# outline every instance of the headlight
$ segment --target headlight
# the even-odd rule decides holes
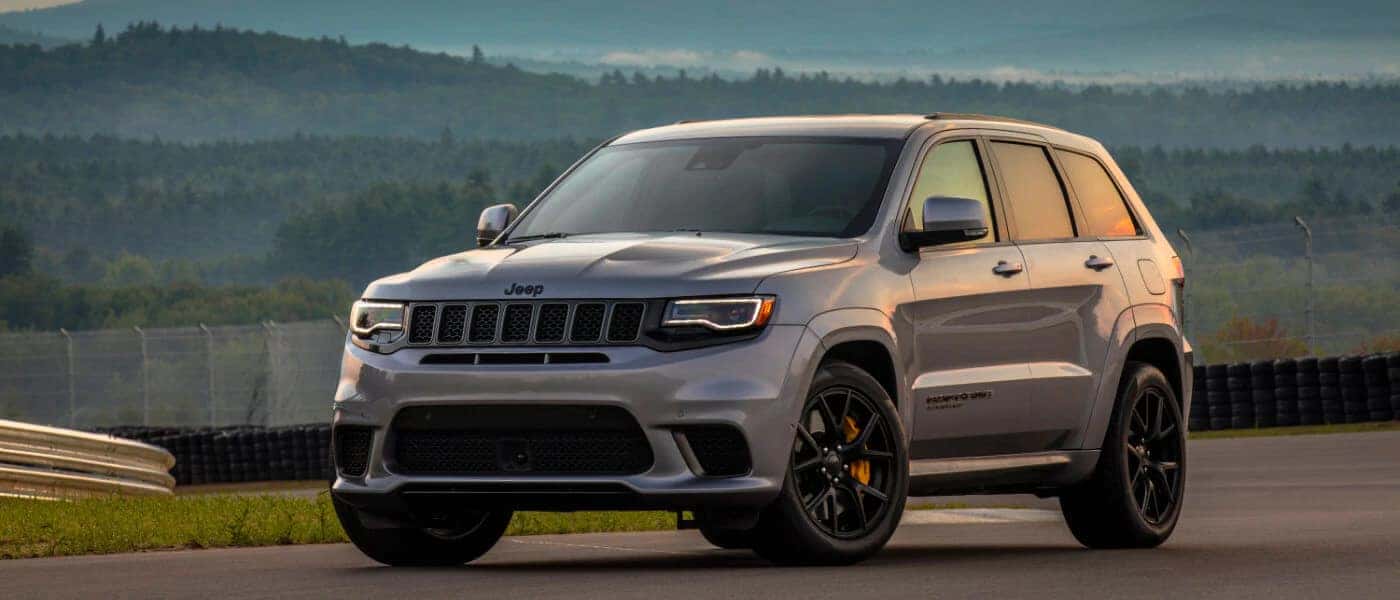
[[[380,344],[392,343],[403,335],[405,307],[402,303],[363,301],[354,302],[352,307],[350,325],[351,332],[359,338],[373,341]]]
[[[739,298],[694,299],[672,301],[667,308],[665,318],[662,323],[663,327],[701,326],[714,331],[735,331],[761,328],[766,325],[773,312],[774,297],[745,297]]]

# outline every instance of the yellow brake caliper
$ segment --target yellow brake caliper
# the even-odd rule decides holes
[[[848,470],[852,477],[864,484],[869,484],[870,478],[870,463],[866,460],[857,460],[850,463]],[[854,441],[860,433],[860,429],[852,417],[846,415],[843,425],[843,431],[845,439],[847,443]]]

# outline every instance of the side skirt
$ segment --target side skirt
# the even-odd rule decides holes
[[[1099,450],[1073,450],[958,458],[925,459],[910,461],[910,496],[958,495],[998,493],[1034,493],[1052,496],[1054,490],[1078,483],[1090,475],[1099,458]]]

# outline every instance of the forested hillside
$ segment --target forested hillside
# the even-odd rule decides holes
[[[1290,147],[1390,145],[1400,138],[1400,120],[1393,118],[1400,101],[1400,84],[1322,83],[1258,87],[1242,92],[1082,89],[950,79],[865,83],[817,74],[796,76],[762,68],[747,80],[630,77],[618,71],[595,83],[561,75],[542,75],[487,63],[481,57],[461,58],[375,44],[356,46],[337,39],[304,40],[275,34],[218,29],[166,29],[154,24],[136,24],[112,37],[100,32],[90,43],[44,50],[37,46],[0,47],[0,131],[104,134],[171,139],[279,138],[298,132],[331,135],[364,135],[436,138],[446,127],[464,137],[513,139],[595,138],[679,119],[791,113],[967,111],[1002,114],[1042,121],[1093,135],[1112,145],[1187,147]]]

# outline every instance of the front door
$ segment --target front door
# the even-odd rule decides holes
[[[910,276],[916,300],[906,309],[915,329],[916,347],[912,381],[914,422],[911,454],[914,459],[1003,454],[1023,451],[1025,418],[1032,389],[1029,366],[1024,354],[1034,314],[1029,311],[1031,274],[1018,247],[1009,242],[987,179],[982,147],[975,138],[939,141],[923,158],[910,199],[906,229],[922,226],[922,200],[933,195],[980,199],[987,208],[987,218],[994,225],[985,239],[949,246],[924,247]]]

